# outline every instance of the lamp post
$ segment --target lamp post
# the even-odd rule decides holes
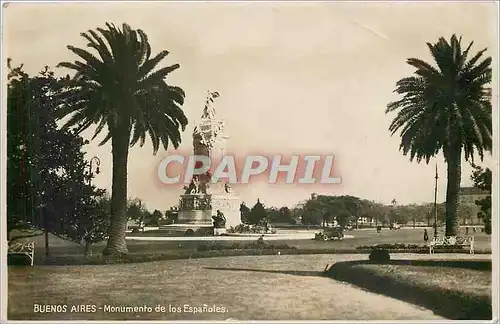
[[[437,238],[438,236],[437,219],[438,221],[437,212],[437,192],[438,174],[437,164],[436,162],[435,175],[435,181],[434,200],[434,237]]]
[[[90,159],[89,164],[89,185],[93,184],[92,183],[92,181],[94,166],[94,162],[95,164],[95,173],[98,174],[100,173],[100,159],[96,156],[95,156]],[[91,246],[92,242],[88,239],[90,234],[88,232],[85,236],[85,248],[84,255],[87,256],[92,254]]]
[[[27,146],[23,143],[22,142],[19,146],[20,154],[20,160],[21,172],[20,176],[21,186],[23,186],[24,188],[25,182],[25,175],[26,177],[25,170],[25,155],[27,150]],[[26,215],[26,205],[24,202],[25,201],[23,198],[23,203],[21,205],[21,215]],[[25,193],[24,189],[21,193],[21,194],[24,199],[25,195]],[[9,236],[9,231],[8,234]]]
[[[95,156],[91,158],[89,164],[89,170],[90,176],[89,183],[93,182],[92,181],[93,172],[93,168],[94,164],[93,164],[95,161],[96,168],[95,173],[98,174],[100,173],[100,159],[96,156]]]
[[[39,209],[39,214],[42,226],[44,231],[45,251],[45,256],[48,258],[50,254],[49,249],[49,214],[47,210],[47,205],[45,202],[45,194],[46,194],[45,190],[41,190],[39,194],[39,205],[38,203]]]
[[[44,232],[45,250],[45,256],[48,258],[50,254],[49,249],[49,228],[48,230],[49,225],[48,216],[49,216],[45,210],[46,206],[45,204],[41,204],[40,207],[40,212],[44,228],[45,228]]]
[[[394,218],[398,218],[394,216],[398,215],[397,214],[396,209],[397,202],[395,198],[393,198],[393,200],[391,202],[391,208],[392,206],[390,221],[390,225],[389,223],[390,229],[393,229],[394,227]]]

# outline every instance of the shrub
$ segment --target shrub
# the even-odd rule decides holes
[[[270,244],[265,242],[261,243],[256,241],[254,242],[246,243],[246,244],[238,242],[225,243],[219,242],[215,242],[203,243],[197,246],[197,251],[201,252],[208,251],[235,250],[263,250],[261,249],[270,250],[285,250],[296,249],[296,247],[285,245],[287,244]]]
[[[381,249],[391,249],[400,250],[411,249],[415,249],[428,248],[425,246],[413,244],[407,244],[397,243],[395,244],[379,244],[371,246],[359,246],[355,248],[358,249],[372,249],[376,248]]]
[[[29,257],[27,255],[19,254],[8,254],[7,259],[7,264],[10,266],[29,266],[31,265],[31,261]]]
[[[370,261],[375,262],[388,262],[390,259],[390,255],[387,249],[378,248],[374,248],[370,253],[369,258]]]
[[[240,224],[234,227],[230,227],[227,231],[227,233],[247,233],[251,231],[250,228],[250,226],[245,224]]]
[[[195,233],[193,229],[187,229],[185,232],[185,236],[194,236],[195,234]]]
[[[268,233],[275,234],[276,230],[269,227],[268,228],[268,232],[266,233],[266,227],[261,225],[253,225],[241,224],[234,227],[230,227],[227,231],[227,233],[242,233],[261,234],[270,234]]]

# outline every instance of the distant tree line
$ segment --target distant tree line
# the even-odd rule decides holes
[[[480,207],[480,212],[478,216],[481,218],[485,226],[485,231],[487,234],[491,234],[491,225],[492,203],[491,197],[492,187],[492,173],[491,169],[487,168],[483,168],[472,163],[473,169],[473,173],[471,177],[474,183],[474,187],[475,187],[489,193],[489,194],[486,198],[475,201],[475,204]]]
[[[323,226],[333,223],[343,227],[350,225],[355,228],[365,227],[386,226],[393,224],[407,224],[411,226],[433,226],[435,217],[434,203],[418,204],[410,204],[402,205],[395,202],[391,204],[384,204],[349,195],[337,196],[318,195],[309,199],[302,204],[293,208],[285,207],[278,208],[274,207],[265,208],[266,213],[260,211],[259,216],[251,213],[255,208],[242,210],[242,221],[249,224],[255,223],[264,218],[271,223]],[[477,215],[473,206],[460,203],[458,210],[458,214],[462,225],[469,224],[478,219],[487,220],[487,216]],[[439,227],[445,223],[446,215],[446,203],[437,203],[437,218]],[[479,203],[487,205],[491,210],[491,202],[487,199]],[[483,214],[491,215],[486,206]],[[244,216],[244,214],[252,216]]]

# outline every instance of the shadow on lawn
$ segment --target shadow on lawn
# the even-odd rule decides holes
[[[492,301],[490,296],[467,294],[458,290],[444,289],[431,284],[425,285],[391,276],[386,276],[374,273],[362,267],[356,267],[356,265],[370,264],[401,265],[471,269],[481,271],[491,271],[491,261],[445,260],[393,260],[382,263],[377,263],[364,260],[358,261],[337,262],[324,274],[336,280],[353,284],[366,290],[401,300],[432,310],[436,314],[452,320],[492,320]]]
[[[492,271],[492,264],[490,260],[391,260],[380,264],[397,265],[424,266],[427,267],[440,267],[455,268],[475,270],[482,271]],[[378,264],[367,260],[357,260],[355,261],[341,262],[341,264],[348,264],[351,266],[363,264]]]
[[[253,272],[269,273],[280,274],[295,275],[299,276],[316,277],[323,276],[324,274],[323,272],[319,271],[313,271],[291,270],[275,270],[259,269],[237,268],[232,268],[212,267],[205,267],[203,268],[208,270],[229,271]]]

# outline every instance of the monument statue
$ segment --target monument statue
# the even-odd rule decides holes
[[[223,213],[219,210],[217,210],[217,214],[216,215],[212,217],[214,226],[214,228],[225,228],[226,224],[226,220],[227,221]]]
[[[213,177],[212,172],[208,171],[203,174],[193,176],[192,180],[188,185],[184,187],[184,193],[180,198],[178,220],[176,225],[196,228],[207,227],[213,227],[219,230],[214,231],[214,235],[221,235],[225,229],[225,226],[236,226],[241,223],[241,219],[239,209],[240,201],[239,197],[234,194],[230,184],[226,182],[220,181],[212,183]],[[220,97],[219,92],[208,91],[208,95],[205,104],[200,121],[193,130],[193,147],[194,155],[207,157],[212,161],[212,165],[217,165],[218,159],[224,157],[225,142],[228,138],[225,133],[225,125],[224,120],[217,115],[213,105],[216,98]],[[199,164],[193,167],[198,168]]]
[[[221,136],[224,131],[223,121],[217,118],[215,109],[213,107],[214,100],[221,95],[217,92],[208,91],[208,94],[201,119],[200,125],[196,126],[193,131],[193,140],[194,150],[196,155],[203,155],[210,156],[218,142],[223,139]]]
[[[208,194],[209,192],[211,181],[212,175],[209,170],[207,172],[201,175],[200,176],[200,187],[199,189],[201,194]]]
[[[209,170],[205,173],[200,175],[195,175],[188,186],[184,186],[185,194],[208,194],[210,186],[212,176]]]
[[[184,187],[185,191],[185,194],[199,194],[200,192],[199,186],[200,184],[199,180],[197,175],[195,175],[191,181],[189,186],[185,187],[187,186]]]
[[[196,126],[193,131],[193,140],[194,154],[197,155],[209,156],[210,154],[210,144],[206,138],[201,132],[198,127],[199,126]]]
[[[211,119],[215,118],[215,109],[210,105],[215,101],[213,100],[217,98],[220,96],[219,92],[213,92],[209,90],[202,116],[202,120],[204,118]]]

